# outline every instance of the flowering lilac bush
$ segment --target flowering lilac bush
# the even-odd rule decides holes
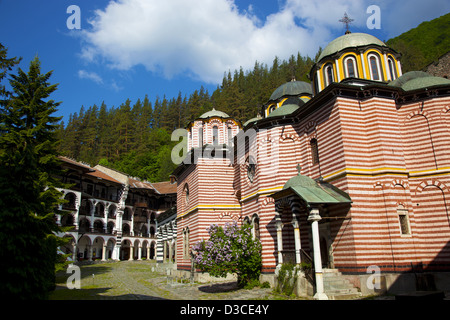
[[[225,277],[228,273],[237,274],[239,286],[244,286],[251,281],[259,279],[260,272],[262,264],[261,255],[261,242],[257,239],[253,239],[251,233],[251,226],[245,223],[239,228],[236,222],[232,223],[226,223],[223,228],[213,223],[208,229],[210,239],[200,241],[193,246],[194,262],[197,268],[204,272],[208,272],[210,275],[218,277]]]

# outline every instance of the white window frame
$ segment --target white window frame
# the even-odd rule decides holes
[[[324,74],[325,86],[327,86],[334,82],[334,69],[332,63],[329,63],[324,66]],[[331,69],[331,82],[330,79],[328,77],[328,69]]]
[[[347,78],[350,77],[348,68],[348,64],[347,64],[349,60],[351,60],[353,64],[354,70],[354,78],[358,78],[358,71],[357,62],[355,57],[350,55],[345,58],[343,62],[344,62],[344,66],[345,74]]]
[[[383,81],[383,77],[381,67],[380,61],[380,57],[376,54],[374,53],[370,53],[367,58],[369,67],[370,75],[371,80],[378,81]],[[375,58],[376,66],[379,78],[380,79],[374,79],[374,77],[372,67],[371,58]]]
[[[387,63],[387,67],[391,80],[393,80],[397,79],[397,72],[395,66],[396,64],[393,58],[389,57],[388,56]]]

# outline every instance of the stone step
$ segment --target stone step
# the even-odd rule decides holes
[[[339,293],[333,294],[335,293],[326,293],[328,297],[329,300],[352,300],[357,299],[361,297],[361,293],[359,291],[358,293],[354,294],[356,293],[341,294]]]
[[[353,285],[349,280],[342,276],[342,273],[335,269],[324,269],[323,272],[324,290],[330,300],[339,300],[354,299],[360,297],[361,293]]]

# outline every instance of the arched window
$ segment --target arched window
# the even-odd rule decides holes
[[[104,231],[104,225],[102,221],[98,220],[97,219],[94,223],[94,232],[99,233],[103,233]]]
[[[227,127],[228,145],[229,144],[231,145],[233,140],[232,129],[232,127],[230,126]]]
[[[203,145],[203,127],[200,127],[198,130],[199,143],[199,147],[202,147]]]
[[[90,223],[88,219],[84,218],[80,220],[79,225],[79,232],[83,233],[85,232],[89,232],[90,230]]]
[[[256,171],[256,162],[253,157],[254,156],[250,156],[246,158],[247,176],[250,182],[253,182],[255,177]]]
[[[213,145],[218,145],[218,139],[219,141],[218,134],[218,128],[217,126],[213,126],[212,131],[213,129]]]
[[[127,224],[123,224],[122,227],[122,235],[125,236],[129,236],[130,234],[130,226]]]
[[[183,255],[185,259],[189,259],[190,252],[189,251],[189,241],[190,231],[188,227],[183,231],[183,241],[184,239],[183,248]]]
[[[259,217],[256,215],[254,215],[253,220],[253,231],[252,229],[253,236],[254,240],[255,238],[259,240],[260,238],[260,228]]]
[[[187,184],[186,184],[184,188],[185,196],[185,201],[187,205],[189,202],[189,188]]]
[[[395,66],[395,63],[392,58],[388,58],[388,66],[390,77],[391,80],[395,80],[397,77]]]
[[[104,210],[105,212],[104,205],[102,203],[98,203],[95,208],[94,216],[99,217],[104,217],[105,213]]]
[[[271,105],[268,109],[268,114],[270,114],[272,112],[276,109],[276,105]]]
[[[110,205],[108,209],[108,218],[115,218],[116,212],[116,206],[114,205]]]
[[[313,138],[310,142],[311,149],[312,163],[314,165],[319,163],[319,157],[318,146],[317,139]]]
[[[382,79],[379,57],[375,54],[371,54],[368,56],[370,69],[371,78],[372,80],[381,81]]]
[[[115,224],[113,224],[115,223],[111,221],[107,223],[107,233],[109,234],[113,234]]]
[[[325,86],[327,86],[334,82],[333,70],[333,66],[330,64],[329,64],[325,66],[324,70],[325,74],[324,73],[325,79]]]
[[[350,57],[345,58],[344,62],[346,77],[358,77],[357,69],[357,65],[356,60],[353,56],[348,56]]]
[[[68,201],[62,205],[62,208],[66,210],[76,210],[76,195],[72,193],[69,193],[65,195],[64,200]]]
[[[399,218],[400,230],[401,234],[404,235],[410,234],[410,229],[408,215],[408,211],[403,205],[399,205],[397,209],[397,213]]]

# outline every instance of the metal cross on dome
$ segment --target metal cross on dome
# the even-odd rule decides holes
[[[349,28],[350,23],[354,21],[354,19],[349,18],[349,17],[345,11],[343,18],[338,21],[342,23],[346,26],[346,30],[345,34],[346,34],[350,33]]]

